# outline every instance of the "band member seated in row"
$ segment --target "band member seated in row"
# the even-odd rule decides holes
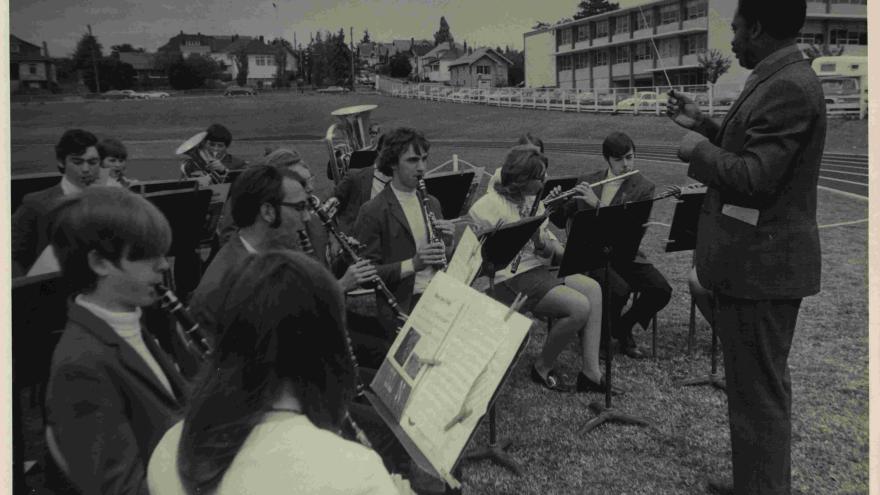
[[[209,493],[218,495],[249,493],[272,494],[354,493],[373,494],[412,493],[406,480],[389,475],[378,455],[364,446],[342,438],[341,431],[349,425],[348,405],[356,391],[357,372],[347,346],[342,289],[327,270],[302,254],[285,251],[268,251],[249,258],[225,279],[230,286],[226,307],[218,322],[223,329],[210,366],[198,382],[185,418],[167,432],[153,453],[147,473],[151,495],[175,495]]]
[[[185,155],[180,167],[182,178],[195,178],[206,184],[219,183],[229,170],[237,170],[246,167],[247,163],[229,153],[228,149],[232,141],[232,136],[230,132],[225,126],[216,123],[209,126],[205,132],[192,137],[203,135],[198,143],[194,143],[190,149],[177,152]]]
[[[101,161],[101,167],[107,170],[110,178],[114,180],[124,187],[130,187],[140,181],[125,176],[128,155],[127,150],[123,143],[116,139],[112,138],[105,138],[98,143],[97,148]]]
[[[94,134],[80,129],[71,129],[64,133],[55,147],[58,170],[62,173],[62,178],[57,185],[25,195],[21,204],[16,210],[12,218],[11,234],[12,276],[24,276],[49,244],[48,213],[60,198],[80,191],[89,186],[97,185],[118,186],[117,182],[110,179],[107,171],[101,168],[100,156],[97,148],[98,140]]]
[[[630,261],[614,260],[608,275],[609,306],[612,318],[613,337],[619,341],[621,352],[632,358],[641,358],[646,355],[636,344],[632,331],[635,323],[646,329],[654,315],[667,305],[671,297],[672,289],[664,277],[647,259],[640,249],[635,258]],[[602,150],[608,169],[581,176],[577,188],[578,194],[553,214],[553,222],[562,226],[580,210],[591,210],[603,206],[612,206],[653,199],[655,185],[641,174],[635,174],[624,179],[602,185],[598,196],[588,184],[624,174],[634,169],[635,145],[629,136],[620,132],[613,132],[603,141]],[[604,267],[587,273],[601,284],[606,284]],[[638,297],[627,311],[621,315],[624,306],[633,292],[638,292]],[[603,340],[608,336],[603,334]]]
[[[355,236],[364,246],[363,256],[375,263],[379,275],[394,294],[401,309],[408,313],[426,288],[438,267],[443,266],[453,248],[454,224],[442,218],[440,201],[424,192],[419,192],[419,178],[425,174],[430,144],[421,132],[408,128],[398,128],[384,136],[382,149],[379,155],[378,170],[392,178],[390,184],[375,197],[361,207],[354,228]],[[380,304],[389,340],[395,335],[398,323],[385,305]],[[431,230],[437,239],[429,239]]]
[[[553,257],[561,258],[563,247],[549,230],[545,220],[534,239],[523,250],[516,274],[511,273],[511,267],[507,266],[495,273],[495,298],[509,305],[519,292],[527,297],[523,310],[554,317],[555,321],[548,335],[540,356],[532,368],[531,375],[533,380],[551,390],[561,391],[570,389],[567,381],[555,367],[556,359],[569,342],[582,333],[582,366],[576,382],[577,391],[605,391],[605,382],[599,363],[602,297],[598,283],[583,275],[571,275],[561,279],[548,270]],[[510,150],[501,169],[500,180],[470,208],[469,215],[480,229],[494,228],[499,222],[512,223],[527,217],[535,196],[541,190],[546,173],[546,159],[535,146],[521,145]],[[538,206],[537,215],[544,214],[543,204]]]
[[[166,430],[181,418],[188,394],[188,386],[170,357],[161,348],[142,316],[142,310],[156,302],[159,296],[156,288],[169,266],[164,257],[171,244],[171,228],[162,213],[146,199],[122,188],[94,187],[64,199],[53,214],[52,244],[60,262],[62,275],[74,292],[68,307],[68,321],[53,356],[46,397],[47,441],[53,456],[81,494],[147,494],[146,469],[150,454]]]
[[[530,145],[538,148],[541,154],[544,154],[544,143],[539,137],[535,136],[528,132],[519,137],[517,141],[517,145]],[[500,182],[501,167],[498,167],[491,176],[487,185],[487,190],[492,190],[495,186],[495,184]],[[549,168],[549,161],[545,154],[545,165]]]
[[[340,183],[335,186],[332,196],[327,201],[328,207],[336,209],[335,219],[341,232],[352,233],[354,223],[362,205],[382,192],[391,181],[392,177],[384,173],[378,168],[378,158],[373,167],[369,167],[358,169],[350,169]],[[384,136],[378,138],[376,149],[380,154],[383,146]]]

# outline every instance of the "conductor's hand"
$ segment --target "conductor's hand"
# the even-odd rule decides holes
[[[579,198],[583,200],[593,208],[597,208],[600,200],[593,190],[591,186],[586,182],[582,182],[574,187],[576,193],[573,197]]]
[[[696,128],[703,117],[698,105],[688,97],[672,89],[668,94],[667,107],[666,113],[677,124],[687,129],[692,130]]]
[[[422,270],[427,267],[435,265],[441,265],[446,261],[445,252],[445,247],[443,243],[434,243],[425,246],[420,249],[413,258],[413,269],[417,272]]]
[[[434,225],[439,234],[445,238],[450,239],[454,238],[455,226],[450,220],[435,219]]]
[[[368,284],[378,276],[375,266],[368,260],[364,259],[357,263],[350,265],[340,280],[340,283],[346,292]]]

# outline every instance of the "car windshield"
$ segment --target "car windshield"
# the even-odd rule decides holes
[[[823,92],[826,94],[839,94],[858,93],[858,86],[855,79],[843,78],[837,79],[823,79],[822,84]]]

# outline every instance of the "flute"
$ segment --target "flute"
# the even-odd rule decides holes
[[[426,227],[429,244],[441,243],[443,242],[438,236],[436,232],[436,217],[429,207],[427,191],[423,175],[419,174],[417,177],[417,191],[422,207],[422,212]],[[447,262],[444,257],[442,264],[442,270],[445,270],[447,266]]]
[[[577,194],[578,192],[574,187],[556,196],[546,200],[544,200],[544,204],[545,208],[549,209],[558,207]],[[591,188],[597,187],[608,183],[618,181],[641,172],[638,170],[634,170],[629,172],[591,184],[589,184]]]

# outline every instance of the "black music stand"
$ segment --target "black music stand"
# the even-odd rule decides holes
[[[696,249],[696,236],[700,212],[705,196],[705,192],[700,193],[682,194],[676,204],[665,252],[671,252]],[[710,371],[708,375],[684,380],[680,382],[681,386],[711,385],[721,390],[726,390],[726,381],[718,372],[717,334],[714,325],[710,325],[711,329],[710,360]],[[695,309],[692,302],[690,315],[687,348],[688,355],[692,357],[695,341],[696,319]]]
[[[10,203],[11,207],[10,212],[14,213],[18,207],[22,202],[24,196],[30,193],[47,189],[60,183],[63,176],[55,171],[50,173],[40,173],[20,175],[12,177],[11,181],[10,196]]]
[[[652,201],[643,201],[616,206],[611,206],[593,210],[584,210],[574,214],[559,272],[560,277],[604,267],[606,282],[603,286],[603,326],[607,331],[608,337],[605,341],[606,360],[605,373],[606,388],[604,405],[599,402],[591,402],[588,407],[597,415],[588,421],[579,432],[588,432],[606,422],[644,426],[649,426],[649,422],[645,419],[627,414],[614,408],[611,400],[613,354],[611,346],[612,322],[609,305],[608,273],[614,259],[631,260],[636,256],[653,203]]]
[[[471,169],[466,171],[441,173],[424,177],[426,190],[431,195],[436,197],[441,205],[443,218],[448,219],[458,218],[470,191],[470,187],[475,177],[475,172]]]
[[[353,151],[349,159],[348,169],[358,169],[371,167],[375,163],[379,153],[375,150],[369,149]]]
[[[487,276],[489,281],[488,294],[495,299],[495,289],[494,280],[496,267],[507,267],[524,247],[546,218],[544,215],[525,219],[499,227],[485,234],[481,251],[483,262],[478,274]],[[512,443],[510,439],[501,440],[497,439],[497,424],[494,397],[488,412],[489,424],[489,445],[476,449],[464,457],[468,459],[489,459],[519,475],[522,471],[521,467],[506,451]]]

